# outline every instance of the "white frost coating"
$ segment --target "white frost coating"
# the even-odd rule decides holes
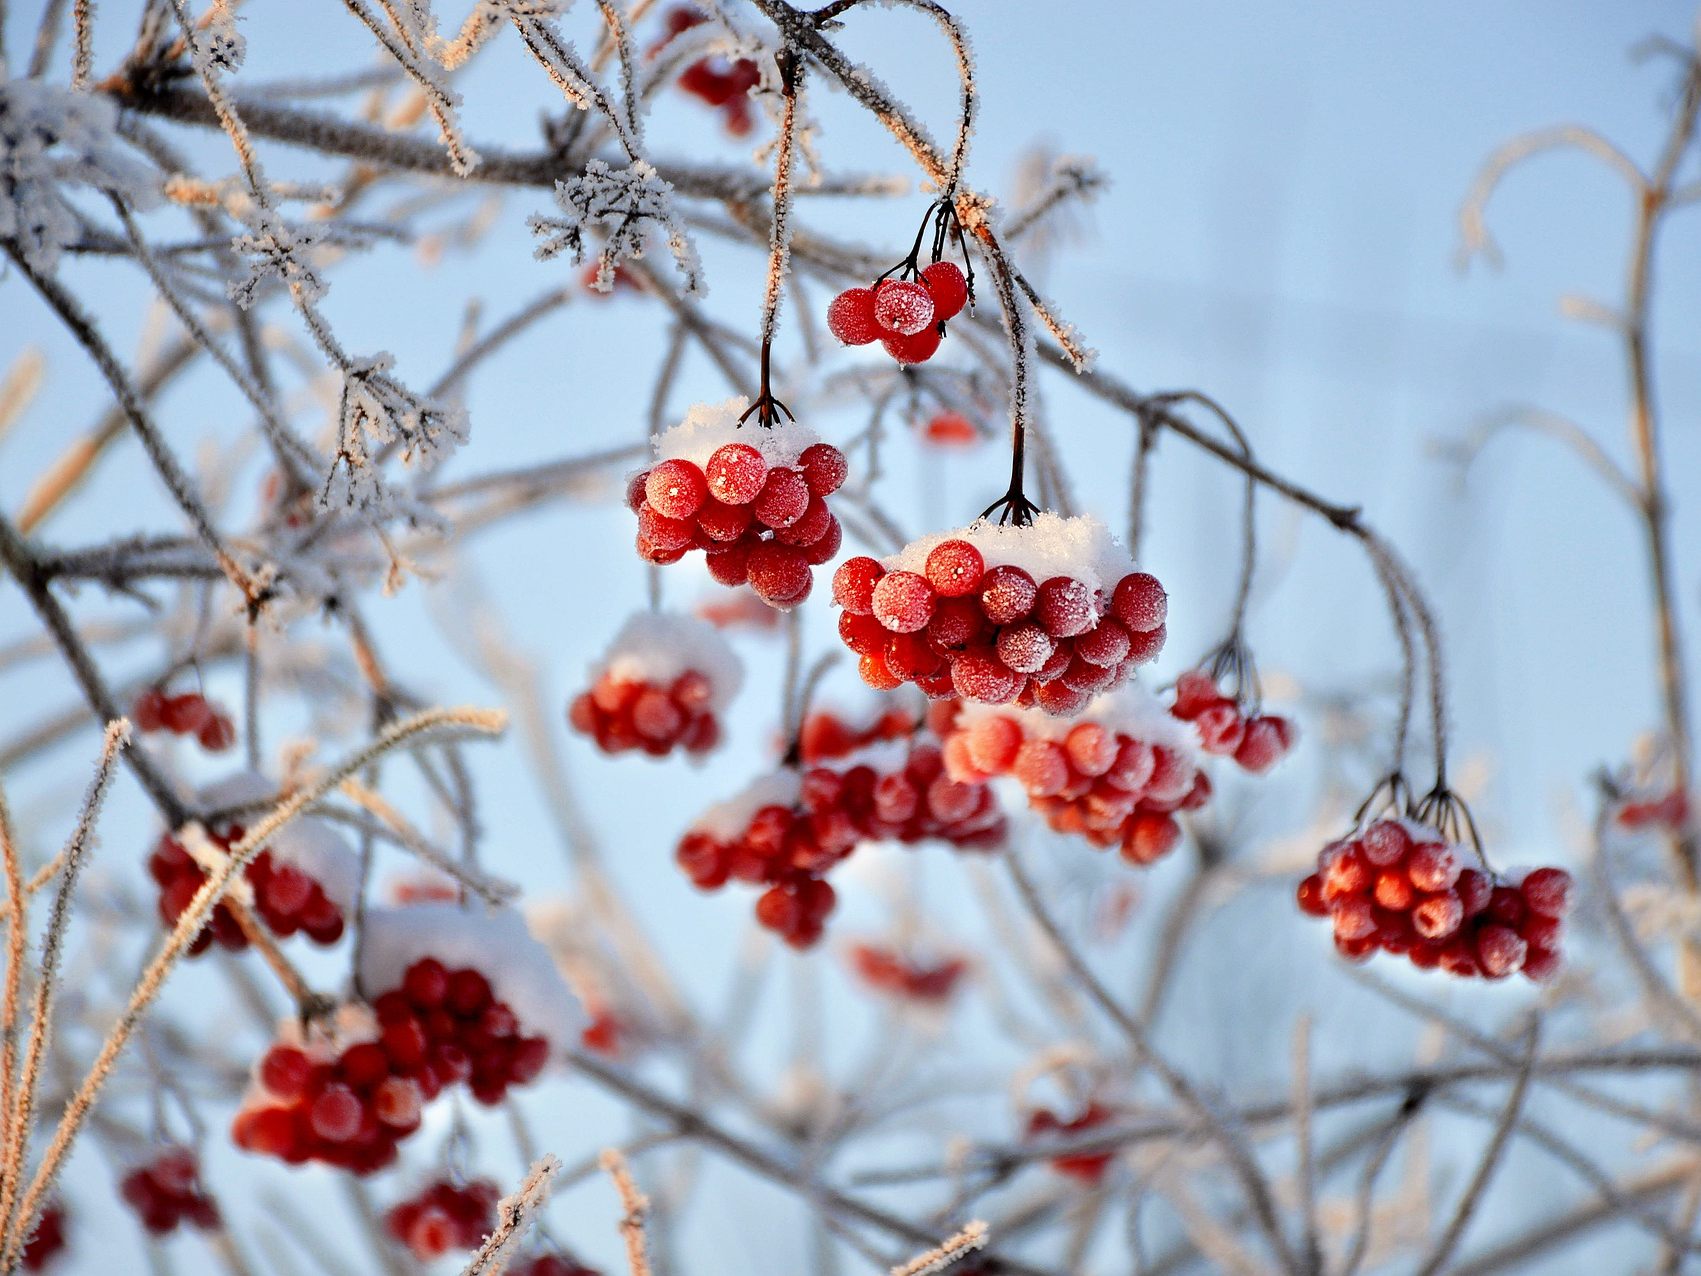
[[[489,980],[495,996],[510,1005],[526,1035],[544,1035],[557,1051],[569,1047],[585,1023],[581,1006],[562,978],[548,949],[531,934],[522,915],[516,910],[468,910],[451,903],[426,903],[405,907],[368,910],[359,967],[362,985],[374,995],[398,986],[410,965],[432,956],[449,968],[475,968]]]
[[[295,866],[318,883],[328,898],[347,916],[353,912],[359,889],[359,859],[356,850],[330,822],[310,815],[298,817],[265,843],[274,864],[285,863]],[[199,799],[203,805],[215,808],[246,805],[265,801],[276,795],[277,787],[258,773],[244,769],[200,790]]]
[[[981,552],[988,568],[1008,564],[1023,569],[1039,584],[1052,577],[1067,576],[1082,581],[1091,592],[1104,594],[1094,599],[1095,615],[1102,615],[1108,597],[1122,577],[1137,570],[1134,561],[1103,522],[1090,514],[1068,518],[1048,512],[1038,514],[1030,526],[1023,527],[977,522],[960,529],[935,534],[913,541],[898,553],[881,560],[885,569],[922,572],[930,551],[946,540],[965,540]]]
[[[748,399],[738,396],[716,404],[696,404],[691,407],[682,421],[652,438],[652,449],[657,460],[684,459],[704,468],[713,453],[724,444],[741,443],[757,448],[769,466],[793,466],[803,451],[821,440],[813,430],[794,421],[784,420],[769,428],[754,424],[754,417],[741,428],[737,422],[749,405]]]
[[[647,682],[665,688],[686,671],[694,670],[707,677],[710,687],[710,709],[717,714],[722,713],[736,695],[743,682],[742,662],[718,630],[706,622],[679,613],[639,612],[629,617],[613,638],[604,656],[590,668],[593,681],[607,674],[617,681]]]
[[[966,701],[961,703],[958,722],[965,725],[986,717],[1009,716],[1021,724],[1025,737],[1062,740],[1074,726],[1089,722],[1153,745],[1162,745],[1197,765],[1200,755],[1192,725],[1175,720],[1144,685],[1130,679],[1112,691],[1095,697],[1079,714],[1066,718],[1056,717],[1038,708],[1025,709]]]
[[[735,796],[707,808],[693,821],[689,831],[705,833],[722,841],[731,841],[742,834],[757,811],[766,806],[793,807],[798,800],[801,789],[801,776],[792,768],[784,768],[752,781]]]

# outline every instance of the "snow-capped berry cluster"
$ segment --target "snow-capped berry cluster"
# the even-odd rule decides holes
[[[867,684],[883,691],[911,681],[933,698],[956,697],[991,704],[1034,705],[1059,717],[1079,713],[1094,695],[1112,689],[1163,648],[1168,599],[1156,578],[1138,570],[1098,519],[1041,514],[1027,527],[983,524],[918,540],[884,562],[858,555],[840,564],[833,581],[834,600],[841,608],[840,637],[860,657],[859,672]]]
[[[879,746],[834,767],[785,768],[752,782],[741,794],[704,812],[677,844],[676,861],[698,888],[715,891],[732,879],[766,887],[755,908],[758,921],[797,948],[809,947],[819,940],[837,898],[825,875],[865,840],[885,839],[909,844],[936,838],[960,849],[989,849],[1005,837],[1004,818],[992,793],[983,785],[959,783],[945,773],[941,751],[931,744]]]
[[[481,1104],[499,1103],[511,1086],[533,1081],[577,1026],[569,1021],[573,999],[546,950],[532,938],[517,915],[505,911],[483,916],[446,903],[369,911],[360,965],[362,986],[380,991],[370,1006],[343,1006],[332,1031],[289,1024],[256,1068],[253,1085],[232,1126],[237,1146],[295,1164],[314,1160],[365,1174],[393,1162],[400,1141],[419,1127],[423,1106],[446,1088],[463,1083]]]
[[[1301,881],[1296,896],[1302,911],[1332,920],[1336,949],[1349,960],[1365,961],[1378,950],[1405,957],[1419,969],[1437,968],[1462,977],[1504,978],[1520,971],[1535,982],[1550,979],[1561,966],[1560,946],[1572,888],[1570,873],[1556,867],[1541,867],[1504,876],[1464,864],[1462,848],[1448,845],[1441,832],[1412,820],[1381,819],[1349,839],[1331,844],[1319,855],[1318,870]]]
[[[479,1180],[463,1183],[440,1180],[424,1186],[417,1194],[396,1204],[384,1216],[385,1229],[419,1261],[428,1262],[456,1249],[475,1250],[495,1228],[499,1189],[493,1181]]]
[[[236,736],[234,723],[227,713],[198,693],[191,692],[172,696],[159,687],[152,687],[143,691],[135,700],[131,716],[136,729],[143,732],[167,731],[177,736],[194,736],[203,748],[210,752],[224,751],[234,743]]]
[[[254,914],[280,939],[302,933],[315,943],[329,947],[341,938],[345,925],[344,911],[323,885],[299,863],[284,857],[275,845],[260,852],[247,866],[243,876],[252,893]],[[156,909],[165,927],[172,928],[206,880],[207,872],[180,842],[165,833],[148,859],[148,872],[160,889]],[[248,947],[248,939],[228,905],[221,901],[188,949],[188,956],[200,955],[215,941],[226,950],[239,951]],[[226,851],[244,836],[244,828],[233,824],[207,836],[210,843]],[[280,836],[280,842],[297,847],[313,836],[299,820],[295,829]]]
[[[1118,846],[1124,859],[1139,866],[1153,863],[1177,847],[1182,833],[1174,813],[1199,809],[1211,798],[1211,784],[1176,727],[1142,688],[1130,685],[1091,701],[1076,720],[1061,721],[1042,712],[946,702],[931,707],[930,718],[943,741],[947,773],[960,780],[977,783],[1008,774],[1024,788],[1030,804],[1054,831],[1080,836],[1097,849]]]
[[[868,288],[852,288],[839,293],[828,307],[827,324],[834,336],[845,345],[860,346],[879,340],[887,352],[902,365],[925,363],[938,351],[948,322],[964,309],[970,298],[969,284],[963,270],[950,261],[939,260],[912,272],[906,268],[900,277],[883,278]]]
[[[696,758],[711,750],[721,740],[719,718],[742,684],[742,668],[735,653],[713,627],[699,620],[675,614],[649,612],[635,614],[621,627],[603,658],[591,670],[592,686],[573,700],[567,715],[572,728],[594,739],[600,749],[611,754],[635,749],[659,758],[679,747]]]
[[[1091,1101],[1074,1116],[1066,1118],[1046,1108],[1035,1108],[1026,1122],[1024,1133],[1027,1138],[1059,1139],[1093,1129],[1109,1122],[1115,1115],[1114,1109]],[[1115,1156],[1112,1152],[1065,1155],[1052,1158],[1049,1164],[1055,1172],[1091,1185],[1100,1183]]]
[[[638,515],[637,548],[651,564],[673,564],[694,548],[702,550],[711,576],[725,586],[749,585],[769,606],[788,611],[811,593],[813,568],[832,560],[842,542],[842,529],[825,500],[844,483],[848,468],[842,453],[793,421],[739,426],[746,402],[738,398],[718,405],[697,405],[683,421],[653,439],[656,464],[631,480],[627,503]]]
[[[25,1271],[45,1270],[67,1248],[66,1225],[66,1213],[62,1205],[55,1202],[45,1207],[38,1216],[35,1229],[23,1248],[21,1262]]]
[[[891,997],[924,1005],[936,1006],[948,1001],[959,987],[969,970],[968,962],[959,957],[945,958],[935,962],[923,962],[909,957],[895,948],[868,943],[858,943],[848,950],[849,966],[858,978],[871,989]]]
[[[749,92],[760,84],[760,70],[753,60],[745,58],[732,59],[711,55],[694,60],[680,73],[677,83],[682,90],[720,112],[726,132],[733,137],[744,137],[750,133],[754,123]],[[652,57],[679,35],[707,21],[706,15],[691,7],[676,7],[666,14],[663,36],[651,50]]]
[[[124,1176],[120,1185],[120,1195],[138,1214],[145,1230],[154,1235],[168,1235],[185,1222],[204,1231],[220,1226],[220,1216],[215,1204],[202,1187],[196,1157],[189,1148],[166,1149],[147,1164],[137,1167]]]
[[[1236,700],[1223,694],[1209,670],[1199,669],[1182,674],[1177,681],[1170,711],[1175,718],[1193,723],[1201,749],[1208,754],[1231,757],[1244,769],[1257,775],[1271,768],[1292,749],[1298,731],[1287,717],[1258,713],[1247,714]]]

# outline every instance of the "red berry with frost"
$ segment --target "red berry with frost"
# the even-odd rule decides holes
[[[875,317],[875,294],[872,288],[852,288],[840,293],[829,306],[827,316],[828,328],[841,343],[854,346],[865,345],[885,335]]]
[[[1371,825],[1359,839],[1364,856],[1372,864],[1379,867],[1388,867],[1399,863],[1412,848],[1412,842],[1404,827],[1396,821],[1384,820]]]
[[[1323,896],[1323,885],[1321,875],[1313,873],[1301,880],[1296,890],[1296,902],[1301,910],[1311,916],[1322,917],[1329,915],[1329,907]]]
[[[1001,565],[989,569],[983,577],[980,589],[981,606],[986,618],[996,625],[1012,624],[1027,618],[1034,609],[1038,588],[1032,577],[1020,567]]]
[[[751,507],[757,521],[770,528],[788,527],[799,520],[808,508],[811,493],[803,477],[798,471],[783,467],[770,470],[761,490],[753,500]]]
[[[887,335],[895,334],[900,337],[910,337],[926,330],[936,322],[934,300],[925,285],[914,281],[887,279],[878,284],[874,291],[874,319]]]
[[[1455,852],[1445,845],[1427,843],[1415,847],[1406,859],[1406,870],[1416,888],[1422,891],[1431,892],[1450,889],[1457,881],[1463,868]]]
[[[749,559],[754,546],[745,540],[720,548],[706,551],[704,556],[705,564],[712,578],[718,583],[731,587],[747,584],[749,576]]]
[[[1465,921],[1465,910],[1459,896],[1451,890],[1422,897],[1410,910],[1412,924],[1418,935],[1429,940],[1443,939],[1455,933]]]
[[[1167,618],[1167,594],[1156,577],[1144,572],[1136,572],[1123,577],[1114,588],[1108,610],[1130,631],[1141,633],[1155,630],[1164,624]]]
[[[1049,578],[1038,587],[1034,612],[1035,619],[1054,637],[1071,637],[1083,633],[1093,625],[1095,619],[1090,592],[1084,583],[1071,577],[1060,576]]]
[[[999,633],[995,646],[1000,660],[1012,671],[1024,674],[1035,673],[1045,667],[1055,651],[1055,644],[1052,638],[1037,625],[1027,623],[1004,627]]]
[[[1563,918],[1569,910],[1573,883],[1571,875],[1564,870],[1553,867],[1541,867],[1533,870],[1525,876],[1520,888],[1525,903],[1530,911],[1551,918]]]
[[[711,454],[704,470],[709,493],[717,500],[730,505],[751,504],[763,490],[767,477],[767,464],[760,451],[748,444],[731,443],[720,446]]]
[[[844,561],[835,572],[833,579],[833,600],[849,614],[868,615],[873,612],[873,595],[876,586],[885,574],[885,570],[877,560],[866,556],[856,556]]]
[[[989,649],[967,650],[956,658],[951,667],[952,683],[958,694],[966,698],[990,704],[1003,704],[1012,702],[1021,690],[1024,679],[1021,675],[1010,670]]]
[[[932,298],[934,309],[934,318],[938,321],[947,321],[960,313],[968,299],[968,283],[963,271],[951,261],[937,261],[924,268],[920,273],[920,279]]]
[[[1234,755],[1237,764],[1249,772],[1259,774],[1271,768],[1291,750],[1295,736],[1290,720],[1277,716],[1261,715],[1246,722],[1244,736]]]
[[[1173,851],[1180,841],[1182,831],[1174,819],[1166,814],[1144,812],[1135,816],[1126,828],[1122,845],[1122,856],[1134,863],[1144,865],[1153,863]]]
[[[747,532],[755,518],[749,505],[730,505],[711,497],[706,500],[696,514],[696,525],[708,540],[722,544],[734,543]]]
[[[1073,650],[1083,660],[1102,667],[1112,668],[1121,664],[1129,654],[1131,645],[1129,631],[1113,618],[1107,617],[1099,621],[1097,625],[1077,637]]]
[[[875,586],[872,595],[872,612],[887,629],[900,633],[916,632],[926,627],[933,614],[936,596],[934,589],[925,577],[913,572],[900,570],[888,573]]]
[[[1512,928],[1491,924],[1481,928],[1476,932],[1474,944],[1475,955],[1484,975],[1490,978],[1503,978],[1517,972],[1523,966],[1527,951],[1527,944]]]
[[[882,339],[882,346],[899,364],[912,365],[926,362],[936,353],[941,342],[941,337],[936,327],[930,326],[910,336],[889,335]]]
[[[1246,725],[1238,710],[1232,703],[1216,704],[1202,712],[1193,720],[1201,746],[1207,753],[1226,756],[1234,755],[1245,739]]]
[[[966,733],[966,746],[968,757],[977,769],[989,775],[1003,774],[1013,766],[1023,742],[1022,728],[1012,718],[988,715],[977,719]]]
[[[817,497],[825,497],[840,489],[848,474],[848,465],[845,457],[837,448],[825,443],[815,443],[804,449],[798,458],[797,467],[801,472],[810,492]]]
[[[650,470],[645,482],[645,493],[648,504],[659,513],[673,519],[686,520],[696,515],[708,495],[708,486],[703,473],[695,464],[683,459],[667,459],[659,462]]]
[[[972,594],[980,587],[985,571],[984,558],[978,549],[970,542],[959,539],[948,539],[935,546],[927,556],[923,573],[940,597],[953,598]]]

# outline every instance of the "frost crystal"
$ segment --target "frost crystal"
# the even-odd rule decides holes
[[[337,438],[337,466],[326,486],[322,502],[327,505],[339,500],[380,522],[398,512],[392,509],[371,444],[398,446],[404,464],[434,465],[467,437],[467,420],[464,408],[424,401],[388,374],[394,359],[386,352],[370,358],[352,360],[345,370]]]
[[[310,263],[309,254],[322,238],[315,230],[291,226],[269,208],[257,207],[248,218],[250,230],[233,238],[233,249],[245,259],[246,275],[228,286],[228,294],[243,310],[251,307],[264,280],[275,276],[290,289],[298,304],[313,305],[325,296],[327,287]]]
[[[219,0],[196,37],[197,48],[212,69],[227,73],[237,71],[241,66],[246,54],[246,42],[237,25],[237,17],[229,0]]]
[[[585,258],[587,229],[600,228],[605,238],[599,257],[595,287],[606,292],[613,289],[616,266],[621,259],[639,260],[644,256],[646,236],[652,228],[664,235],[689,292],[700,292],[699,267],[695,250],[673,213],[671,202],[672,188],[647,162],[636,161],[627,169],[614,169],[602,160],[592,159],[582,175],[556,183],[555,200],[567,217],[560,219],[533,216],[528,223],[535,234],[546,236],[535,253],[540,260],[569,252],[575,265]]]
[[[81,218],[66,196],[66,187],[81,186],[119,196],[135,207],[147,207],[157,199],[157,183],[149,169],[128,155],[116,131],[117,109],[107,100],[28,80],[12,80],[0,85],[0,237],[13,241],[30,269],[51,274],[63,252],[81,239]]]

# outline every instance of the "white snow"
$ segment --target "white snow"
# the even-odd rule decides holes
[[[756,448],[769,466],[793,466],[806,448],[821,440],[811,428],[783,418],[771,428],[758,425],[753,417],[740,428],[738,421],[750,402],[740,395],[716,404],[701,403],[691,407],[682,421],[652,438],[652,448],[656,459],[684,459],[703,468],[717,448],[730,443],[743,443]]]
[[[689,831],[706,833],[722,841],[731,841],[742,834],[754,814],[763,807],[774,805],[791,808],[799,799],[802,777],[792,768],[782,768],[774,772],[757,778],[731,798],[706,808],[692,823]]]
[[[275,835],[266,844],[274,864],[291,863],[319,883],[328,898],[347,916],[353,913],[359,888],[359,856],[355,848],[332,823],[309,814],[297,818]],[[257,772],[244,769],[202,789],[198,796],[203,805],[216,808],[247,805],[272,798],[278,787]]]
[[[979,521],[960,529],[935,534],[913,541],[898,553],[880,561],[887,570],[907,570],[921,574],[930,551],[946,540],[965,540],[981,552],[988,568],[1006,564],[1022,568],[1039,584],[1052,577],[1065,576],[1080,580],[1091,590],[1104,595],[1094,601],[1095,614],[1101,616],[1110,593],[1124,576],[1138,570],[1133,560],[1102,521],[1090,515],[1067,517],[1042,511],[1027,528]]]
[[[511,1006],[525,1034],[545,1036],[557,1050],[566,1049],[583,1027],[584,1015],[578,1001],[562,978],[548,949],[531,934],[521,913],[511,909],[463,908],[451,903],[424,903],[412,906],[368,910],[360,956],[362,986],[373,996],[399,985],[409,965],[431,956],[451,969],[473,967],[488,979],[496,997]]]
[[[715,627],[701,620],[678,613],[644,611],[631,615],[616,633],[603,657],[590,668],[593,681],[608,673],[616,680],[644,682],[666,688],[685,671],[694,670],[706,676],[710,685],[710,708],[717,715],[725,711],[743,683],[743,666],[734,650]]]

